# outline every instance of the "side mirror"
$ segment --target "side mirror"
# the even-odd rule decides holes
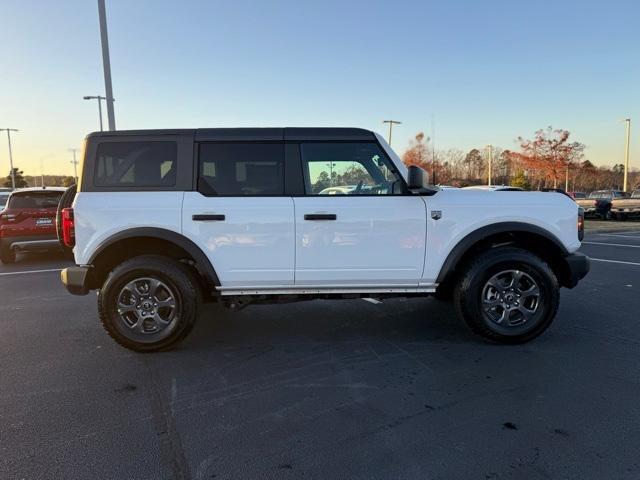
[[[428,179],[427,181],[428,175],[422,168],[412,165],[408,167],[408,174],[407,185],[409,190],[413,190],[422,189],[427,187]]]

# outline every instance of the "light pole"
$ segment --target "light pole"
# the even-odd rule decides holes
[[[625,161],[624,165],[623,188],[624,193],[627,191],[628,181],[629,158],[630,152],[630,141],[631,119],[629,118],[624,119],[625,125],[626,135],[625,144]]]
[[[383,124],[388,123],[389,125],[389,130],[388,141],[389,145],[391,145],[392,135],[392,129],[394,124],[396,125],[400,125],[402,122],[394,120],[385,120],[384,119]]]
[[[67,150],[73,153],[73,160],[70,162],[73,164],[74,170],[74,175],[76,186],[78,182],[77,168],[77,165],[78,163],[76,159],[76,155],[77,149],[73,148]]]
[[[107,98],[102,96],[98,95],[96,96],[84,96],[83,99],[86,100],[91,100],[96,99],[98,100],[99,120],[100,127],[100,131],[103,131],[103,125],[102,112],[101,101],[106,99]]]
[[[98,0],[99,19],[100,27],[102,52],[104,76],[105,80],[105,90],[109,130],[113,131],[116,129],[115,122],[114,107],[113,102],[114,102],[111,77],[110,57],[109,52],[105,0]]]
[[[12,152],[10,132],[18,132],[18,130],[17,129],[7,128],[3,128],[5,129],[0,129],[0,131],[5,131],[7,132],[8,144],[9,153],[10,167],[10,172],[12,184],[12,188],[14,191],[16,187],[15,180],[15,175],[12,158]]]
[[[492,169],[493,153],[493,149],[492,145],[487,145],[486,147],[488,150],[488,186],[492,186]]]

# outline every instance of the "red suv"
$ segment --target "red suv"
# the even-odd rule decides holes
[[[16,253],[26,251],[60,250],[61,246],[56,236],[56,216],[58,203],[66,188],[48,187],[40,188],[24,188],[11,193],[4,209],[0,213],[0,261],[5,264],[15,262]]]

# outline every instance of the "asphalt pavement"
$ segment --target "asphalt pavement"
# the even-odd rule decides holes
[[[193,334],[176,351],[146,355],[132,353],[116,345],[103,331],[96,317],[95,294],[77,298],[66,293],[59,281],[58,269],[69,263],[53,255],[22,256],[14,266],[0,266],[0,479],[78,479],[247,479],[251,478],[360,479],[556,479],[640,479],[640,328],[640,232],[587,234],[582,250],[594,259],[591,273],[574,290],[563,290],[560,311],[552,327],[541,338],[522,346],[490,345],[473,336],[455,316],[451,305],[431,299],[387,300],[378,305],[360,300],[316,301],[274,306],[251,306],[234,314],[217,305],[207,306]]]

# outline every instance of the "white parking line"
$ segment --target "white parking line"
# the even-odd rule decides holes
[[[48,272],[59,272],[63,269],[45,269],[41,270],[22,271],[14,272],[8,272],[0,273],[0,276],[19,275],[24,274],[43,273]]]
[[[582,244],[593,245],[599,245],[610,246],[623,247],[636,248],[640,248],[640,245],[635,245],[621,244],[613,243],[593,242],[587,242],[583,241]]]
[[[602,259],[590,257],[590,260],[594,261],[612,263],[624,264],[631,265],[640,266],[640,263],[636,262],[621,261],[617,260]]]
[[[636,235],[632,234],[631,235],[627,234],[612,234],[596,233],[591,235],[601,236],[612,237],[629,238],[636,239],[640,239],[640,234]],[[629,232],[627,233],[631,233],[633,232]]]

